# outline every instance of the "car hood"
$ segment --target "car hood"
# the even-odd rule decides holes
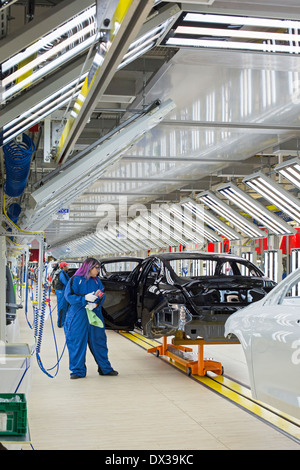
[[[225,323],[224,336],[226,337],[232,334],[238,336],[241,342],[240,334],[242,323],[244,328],[247,323],[247,316],[252,314],[254,309],[257,311],[263,304],[265,300],[265,298],[262,299],[243,308],[234,313],[227,319]]]
[[[267,279],[261,278],[253,278],[238,276],[222,276],[206,277],[208,276],[194,280],[181,281],[181,287],[188,301],[196,312],[201,314],[208,310],[220,313],[232,313],[255,302],[256,303],[266,296],[267,292],[273,288],[274,284]]]

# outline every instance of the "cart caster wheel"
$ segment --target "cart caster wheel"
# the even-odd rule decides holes
[[[223,377],[224,373],[224,367],[222,365],[222,369],[221,374]]]
[[[192,369],[189,367],[187,367],[186,372],[187,375],[190,376],[192,372]]]
[[[156,357],[159,357],[160,354],[158,348],[155,353]]]

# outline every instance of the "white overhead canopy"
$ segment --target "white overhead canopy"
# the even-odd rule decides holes
[[[38,53],[39,66],[49,66],[50,73],[33,81],[33,75],[25,88],[11,79],[22,72],[14,69],[5,71],[3,92],[7,94],[0,116],[4,139],[8,139],[33,123],[39,122],[39,133],[32,135],[38,145],[33,159],[26,193],[20,200],[22,211],[19,223],[21,228],[32,230],[45,229],[48,244],[61,256],[79,253],[88,254],[93,243],[102,254],[120,249],[123,253],[144,248],[163,250],[166,243],[178,243],[187,241],[178,230],[182,218],[175,211],[187,206],[183,201],[190,195],[191,205],[201,202],[205,207],[197,241],[221,241],[225,235],[232,241],[246,236],[254,239],[267,235],[254,221],[258,213],[246,213],[223,201],[221,192],[213,190],[231,179],[239,191],[250,192],[245,178],[261,169],[268,178],[268,169],[279,174],[289,157],[297,155],[299,134],[300,90],[300,70],[299,53],[295,47],[287,53],[274,49],[290,40],[297,47],[296,34],[283,27],[282,21],[300,21],[300,8],[297,0],[265,0],[237,2],[233,0],[204,0],[187,2],[163,1],[153,2],[154,7],[147,19],[142,20],[128,47],[138,47],[142,55],[129,63],[114,61],[106,66],[112,76],[93,103],[93,110],[75,143],[69,166],[58,166],[49,153],[46,161],[46,146],[54,147],[58,133],[72,109],[82,81],[90,69],[96,49],[90,48],[54,68],[50,52]],[[167,204],[168,212],[173,208],[173,234],[163,241],[146,237],[145,227],[139,241],[135,236],[138,221],[145,222],[143,216],[118,227],[128,231],[126,240],[120,236],[117,243],[110,237],[103,238],[96,236],[99,211],[103,204],[108,204],[118,213],[121,197],[126,198],[127,205],[142,204],[149,210],[151,204]],[[63,0],[21,27],[10,32],[1,42],[1,64],[11,60],[21,50],[25,50],[44,36],[52,33],[94,3],[87,0]],[[168,39],[182,34],[173,32],[180,26],[197,27],[198,39],[207,43],[202,46],[169,46]],[[219,15],[209,19],[220,21],[219,38],[215,37],[215,27],[210,24],[185,25],[188,12],[194,15]],[[283,220],[287,214],[271,214],[272,220],[281,223],[282,230],[269,233],[294,233],[292,227]],[[253,23],[251,29],[234,24],[237,16],[245,22],[262,21],[258,29]],[[69,209],[69,220],[54,220],[53,216],[61,208]],[[246,37],[248,45],[241,50],[223,47],[226,42],[241,43]],[[298,197],[288,184],[287,175],[282,173],[284,189],[291,199]],[[212,37],[224,45],[207,49]],[[255,206],[266,205],[265,201],[255,199]],[[10,94],[16,84],[20,89],[16,95]],[[15,2],[11,8],[24,8],[21,3]],[[149,41],[148,51],[143,51],[142,45]],[[265,34],[272,35],[272,42],[264,38]],[[42,59],[43,53],[48,54],[49,62]],[[228,38],[228,24],[233,35]],[[250,49],[249,44],[255,44],[256,51]],[[192,223],[197,220],[193,212]],[[158,104],[151,110],[151,103]],[[14,201],[7,198],[7,205]]]

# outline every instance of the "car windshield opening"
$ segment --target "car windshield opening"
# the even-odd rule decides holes
[[[260,271],[246,260],[229,260],[224,258],[217,259],[195,258],[182,258],[178,259],[173,259],[169,261],[170,265],[178,277],[183,277],[196,278],[204,276],[239,276],[254,277],[261,276]]]

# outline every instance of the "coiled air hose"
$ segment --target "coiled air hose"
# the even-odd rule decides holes
[[[4,185],[4,190],[7,195],[11,197],[20,197],[24,191],[29,173],[32,154],[35,150],[34,144],[31,138],[24,133],[22,137],[22,142],[18,143],[14,141],[10,142],[3,147],[4,156],[6,172],[6,181]]]
[[[35,353],[38,365],[42,372],[46,375],[51,378],[55,378],[59,372],[59,368],[60,362],[64,354],[67,344],[67,338],[69,331],[65,331],[66,338],[64,347],[59,357],[58,347],[56,339],[53,320],[52,313],[50,297],[51,293],[51,287],[47,281],[47,268],[46,268],[44,285],[43,288],[43,296],[41,310],[37,306],[37,301],[33,301],[33,309],[34,317],[33,326],[35,342],[35,347],[33,352],[32,350],[32,355],[35,351]],[[49,313],[51,324],[52,329],[57,361],[55,365],[47,369],[43,364],[41,356],[41,350],[46,313],[46,309],[47,301],[49,304]],[[72,317],[70,323],[69,330],[73,319],[77,312],[77,310]],[[56,369],[56,370],[52,376],[49,371],[53,371],[51,370]],[[37,285],[36,287],[36,299],[37,297]],[[48,296],[46,295],[48,290]]]

